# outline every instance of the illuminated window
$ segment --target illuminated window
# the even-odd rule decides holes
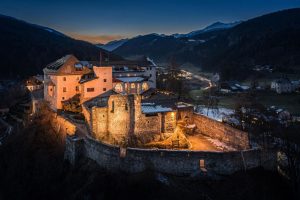
[[[87,88],[87,92],[94,92],[94,88]]]
[[[63,77],[63,81],[66,81],[66,77]]]
[[[131,83],[131,89],[134,89],[135,87],[135,83]]]
[[[149,89],[149,87],[147,83],[145,81],[142,85],[142,90],[144,90],[144,91]]]
[[[115,91],[118,92],[122,92],[123,91],[123,87],[121,83],[117,83],[115,87]]]
[[[204,159],[200,159],[199,165],[201,166],[199,166],[201,171],[206,172],[207,172],[207,169],[205,167],[205,160]]]
[[[63,92],[66,92],[67,91],[65,86],[64,88],[63,86]]]

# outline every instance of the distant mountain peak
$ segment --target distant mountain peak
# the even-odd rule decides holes
[[[108,51],[112,51],[123,45],[124,43],[128,41],[127,37],[126,39],[114,40],[109,42],[105,44],[98,44],[95,46],[99,47]]]
[[[176,37],[174,38],[190,37],[194,36],[198,34],[210,31],[225,29],[233,28],[235,26],[241,23],[242,23],[242,21],[238,21],[230,23],[225,23],[218,21],[208,26],[203,29],[190,32],[191,33],[183,34],[173,34],[172,36]]]

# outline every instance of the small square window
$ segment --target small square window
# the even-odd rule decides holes
[[[103,88],[103,91],[106,91],[106,88]]]
[[[62,97],[62,100],[66,99],[64,98],[66,97]]]
[[[102,80],[105,82],[107,82],[107,79]]]
[[[66,87],[63,87],[63,92],[66,92]]]
[[[63,81],[66,81],[66,77],[63,77]]]
[[[94,88],[87,88],[87,92],[94,92]]]

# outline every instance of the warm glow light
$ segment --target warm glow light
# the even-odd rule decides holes
[[[173,112],[172,111],[171,116],[174,120],[175,113]]]

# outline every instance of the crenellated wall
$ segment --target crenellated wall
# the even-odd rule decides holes
[[[221,122],[214,120],[202,115],[194,113],[193,116],[193,121],[197,128],[196,131],[204,135],[206,135],[214,139],[216,139],[228,145],[238,149],[249,149],[249,142],[248,133],[237,129],[230,126]]]

